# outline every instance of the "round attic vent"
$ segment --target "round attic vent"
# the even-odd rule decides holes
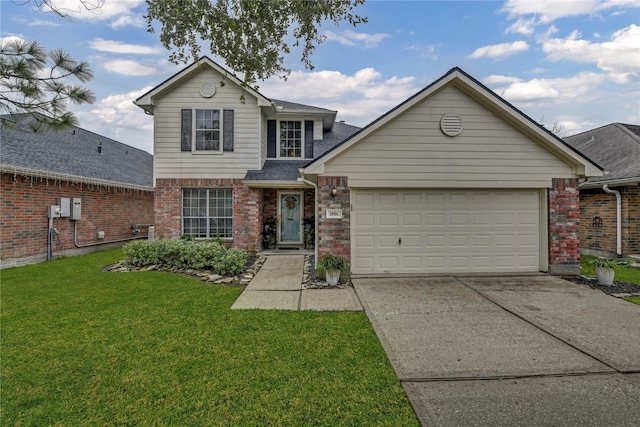
[[[212,97],[215,93],[216,89],[215,85],[212,83],[203,83],[200,87],[200,93],[203,97],[208,98]]]
[[[463,128],[463,124],[461,119],[458,115],[454,114],[447,114],[442,117],[440,124],[441,129],[443,133],[449,136],[457,136],[462,132]]]

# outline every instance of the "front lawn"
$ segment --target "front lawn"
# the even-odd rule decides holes
[[[120,249],[60,260],[1,271],[1,397],[0,418],[5,426],[86,426],[90,425],[181,426],[292,426],[419,425],[412,409],[364,312],[230,311],[230,307],[241,292],[241,288],[210,285],[185,277],[160,272],[104,273],[99,268],[123,258]]]

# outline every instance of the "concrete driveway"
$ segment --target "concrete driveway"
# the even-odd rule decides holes
[[[391,279],[352,279],[355,289],[422,424],[426,426],[547,426],[637,426],[640,418],[640,307],[549,275],[511,277],[454,277]]]

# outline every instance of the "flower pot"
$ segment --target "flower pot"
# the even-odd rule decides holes
[[[615,270],[613,269],[609,269],[600,267],[596,267],[596,272],[599,284],[608,286],[612,285],[614,280]]]
[[[326,271],[326,280],[328,285],[331,286],[337,286],[340,276],[340,271]]]

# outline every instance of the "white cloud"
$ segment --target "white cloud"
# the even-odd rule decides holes
[[[137,61],[127,60],[111,60],[103,63],[103,66],[107,71],[123,75],[132,76],[144,76],[155,75],[159,73],[158,69],[144,65]]]
[[[565,39],[551,39],[543,42],[543,50],[550,61],[571,61],[581,63],[594,63],[614,80],[620,83],[628,82],[631,77],[640,75],[640,26],[632,25],[614,33],[609,42],[595,43],[582,39],[578,31],[573,32]]]
[[[94,104],[75,111],[75,115],[79,118],[81,127],[96,133],[151,153],[153,149],[153,116],[146,115],[143,110],[133,104],[133,101],[153,88],[149,86],[142,89],[123,94],[112,95],[99,100]]]
[[[507,31],[530,35],[535,26],[548,24],[558,19],[568,17],[583,15],[598,15],[608,11],[612,14],[618,14],[625,10],[640,7],[640,0],[584,0],[570,1],[566,0],[560,1],[538,0],[507,0],[503,7],[498,11],[508,13],[508,19],[518,19]]]
[[[531,0],[524,1],[518,0],[508,0],[500,11],[507,12],[509,17],[513,19],[523,16],[537,15],[537,23],[542,24],[551,22],[559,18],[584,14],[593,14],[598,8],[599,4],[604,3],[599,0],[563,1]]]
[[[469,56],[469,58],[476,59],[484,57],[495,58],[499,58],[511,55],[517,53],[529,50],[529,44],[523,41],[514,41],[516,42],[484,46],[477,49]]]
[[[585,102],[593,90],[607,80],[605,75],[597,73],[588,73],[584,72],[568,78],[542,79],[533,79],[526,81],[515,79],[510,83],[502,76],[505,81],[509,83],[507,86],[494,88],[493,90],[508,101],[513,103],[548,102],[562,104],[573,103],[577,101],[581,103]],[[498,85],[501,83],[496,79]]]
[[[122,17],[127,17],[129,24],[144,25],[140,18],[140,11],[135,11],[135,9],[144,4],[144,0],[55,0],[53,3],[59,11],[67,15],[72,19],[95,21],[106,21],[125,22]],[[44,7],[43,10],[51,10]]]
[[[519,79],[520,78],[501,75],[491,75],[482,80],[485,85],[499,85],[507,83],[516,83],[522,81]]]
[[[521,34],[529,36],[533,34],[535,30],[535,25],[536,21],[532,18],[533,19],[519,19],[513,24],[507,28],[506,33],[514,33]]]
[[[417,52],[421,58],[425,58],[435,60],[439,59],[438,58],[436,51],[440,44],[438,45],[411,45],[404,48],[403,50],[408,50]]]
[[[596,124],[590,121],[586,121],[576,122],[575,120],[567,119],[563,119],[561,118],[557,120],[558,124],[564,132],[564,137],[572,135],[586,131],[595,128]]]
[[[344,74],[338,71],[327,70],[311,72],[293,71],[286,82],[275,77],[262,83],[261,92],[270,98],[281,99],[337,110],[339,115],[339,120],[344,120],[349,124],[361,126],[367,124],[380,115],[402,102],[421,88],[416,86],[414,77],[393,77],[386,79],[382,77],[381,73],[372,68],[364,68],[351,75]]]
[[[360,33],[350,30],[345,30],[340,33],[336,33],[331,31],[326,31],[324,34],[327,40],[331,40],[336,41],[345,46],[351,46],[362,45],[366,48],[373,48],[378,46],[382,40],[391,36],[390,34],[384,33],[372,34]]]
[[[89,47],[102,52],[117,53],[140,54],[160,54],[164,52],[161,48],[142,45],[127,44],[117,41],[109,40],[105,40],[101,38],[95,38],[89,42]]]

